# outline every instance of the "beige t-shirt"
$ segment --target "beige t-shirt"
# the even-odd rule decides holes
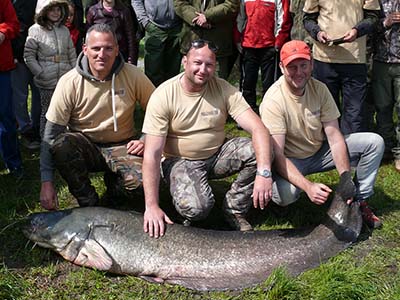
[[[318,20],[318,24],[322,31],[324,31],[333,39],[342,38],[346,32],[350,30],[361,21],[364,17],[363,9],[372,10],[380,10],[379,0],[306,0],[303,9],[304,13],[315,13],[319,12]],[[331,63],[366,63],[366,36],[362,36],[351,43],[345,43],[337,45],[329,46],[316,41],[313,46],[313,57],[320,61]]]
[[[166,136],[166,142],[163,154],[167,157],[181,157],[186,159],[195,160],[206,159],[216,153],[225,140],[224,126],[229,113],[235,120],[242,113],[247,110],[249,106],[238,90],[234,87],[224,80],[217,78],[211,78],[203,90],[199,93],[189,93],[184,91],[179,80],[184,74],[180,74],[167,81],[157,88],[150,98],[146,112],[142,131],[147,134],[158,136]]]
[[[305,92],[303,96],[296,96],[291,93],[283,76],[281,76],[278,81],[273,84],[266,93],[260,106],[261,119],[269,130],[272,135],[286,135],[284,152],[286,156],[301,159],[309,157],[316,153],[320,148],[325,139],[325,135],[322,123],[337,119],[340,115],[339,111],[326,85],[315,79],[311,78],[306,86]]]
[[[152,83],[143,73],[143,72],[134,66],[126,64],[115,77],[115,97],[117,124],[118,130],[114,133],[114,126],[112,104],[111,80],[102,82],[87,80],[74,69],[64,75],[59,81],[51,100],[46,116],[47,120],[60,125],[68,126],[70,130],[84,133],[91,141],[98,143],[108,143],[124,141],[135,136],[134,121],[134,114],[136,103],[139,102],[142,108],[145,109],[151,94],[155,89]]]

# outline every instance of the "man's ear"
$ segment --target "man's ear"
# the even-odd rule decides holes
[[[282,62],[279,62],[279,66],[282,74],[284,74],[284,68]]]
[[[187,55],[185,55],[183,56],[181,61],[184,68],[185,68],[185,67],[187,63]]]
[[[84,54],[85,55],[86,55],[87,49],[88,48],[86,44],[83,44],[82,47],[82,51]]]

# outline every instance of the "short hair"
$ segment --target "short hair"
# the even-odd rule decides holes
[[[115,32],[110,25],[103,23],[99,23],[91,26],[88,30],[85,37],[85,43],[87,43],[90,33],[93,31],[104,33],[110,33],[113,37],[115,41],[115,42],[118,46],[118,42],[117,37]]]

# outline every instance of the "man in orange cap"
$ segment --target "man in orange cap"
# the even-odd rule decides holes
[[[271,133],[277,174],[274,178],[272,201],[281,206],[286,206],[299,199],[301,191],[305,192],[311,201],[318,205],[325,203],[332,189],[323,183],[311,182],[305,175],[326,171],[336,168],[341,177],[337,192],[341,191],[347,186],[352,191],[353,197],[349,201],[355,200],[359,202],[364,221],[368,226],[375,228],[380,226],[381,222],[367,205],[366,201],[373,193],[373,188],[384,149],[383,139],[379,135],[372,133],[355,133],[343,136],[339,128],[338,119],[340,114],[333,98],[325,84],[311,77],[313,66],[310,48],[302,41],[294,40],[287,43],[282,47],[280,67],[283,75],[270,88],[266,93],[260,107],[260,114],[263,121]],[[355,167],[354,183],[351,177],[351,166]]]

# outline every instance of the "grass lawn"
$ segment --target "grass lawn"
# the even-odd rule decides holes
[[[117,276],[103,272],[75,266],[48,250],[38,247],[33,248],[21,232],[20,221],[31,212],[40,211],[39,200],[39,162],[38,153],[24,151],[23,156],[27,175],[25,179],[18,183],[3,171],[0,171],[0,299],[175,299],[342,299],[400,299],[400,277],[399,272],[400,250],[400,196],[399,175],[391,164],[381,166],[377,182],[375,193],[370,202],[384,222],[382,229],[371,231],[364,227],[358,243],[319,266],[296,277],[288,276],[284,269],[278,269],[261,285],[241,291],[200,293],[175,286],[150,284],[132,276]],[[319,223],[327,207],[317,207],[304,197],[290,207],[286,217],[278,217],[269,211],[251,211],[250,220],[257,230],[305,226]],[[58,176],[57,181],[61,208],[76,206],[76,202],[69,193],[63,181]],[[208,219],[200,225],[210,228],[227,228],[222,220],[218,202]],[[118,204],[121,209],[130,209],[143,210],[143,198],[123,199]],[[313,180],[323,182],[333,187],[338,183],[338,177],[335,171],[312,176]],[[233,178],[212,182],[217,199],[221,199]],[[92,179],[100,195],[106,191],[100,174],[94,174]],[[226,128],[229,137],[244,134],[237,130],[235,124],[229,123]],[[165,209],[171,211],[168,193],[162,188],[163,200],[162,204]]]

